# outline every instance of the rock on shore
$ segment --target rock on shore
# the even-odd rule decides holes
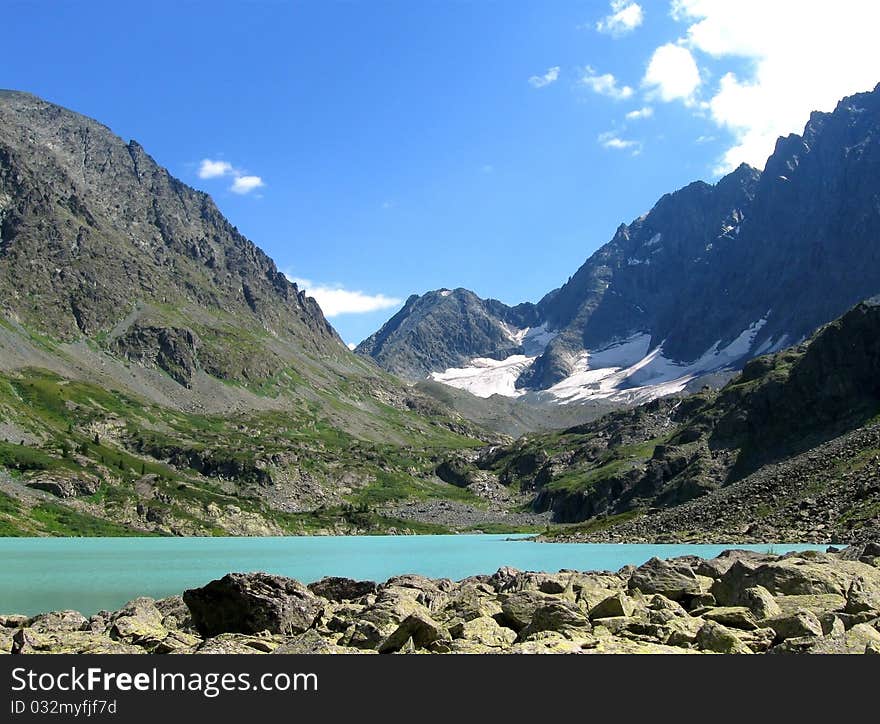
[[[160,600],[138,598],[114,613],[103,611],[88,618],[75,611],[0,616],[0,653],[584,653],[880,653],[880,543],[869,543],[839,551],[794,553],[781,556],[730,549],[711,561],[691,556],[668,560],[652,559],[639,567],[627,566],[617,572],[524,572],[509,568],[456,581],[411,575],[396,576],[382,584],[338,578],[326,579],[306,586],[292,579],[261,573],[234,573],[178,596]]]

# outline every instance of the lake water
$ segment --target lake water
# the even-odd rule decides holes
[[[454,535],[446,536],[286,537],[260,538],[0,538],[0,613],[33,613],[71,608],[89,615],[101,609],[114,610],[137,596],[163,597],[177,594],[233,571],[266,571],[310,582],[329,575],[381,581],[404,572],[457,579],[480,573],[492,573],[503,565],[532,571],[585,570],[616,570],[627,564],[640,565],[653,556],[664,558],[691,554],[709,558],[732,546],[767,552],[769,545],[644,545],[535,543],[504,535]],[[804,545],[773,545],[774,553],[825,547]]]

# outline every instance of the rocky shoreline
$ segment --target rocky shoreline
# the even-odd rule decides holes
[[[666,560],[652,559],[639,567],[627,566],[616,572],[583,572],[533,573],[507,568],[457,581],[402,574],[382,583],[328,577],[307,586],[292,579],[261,573],[232,573],[182,595],[159,600],[139,597],[119,610],[86,617],[75,611],[0,616],[0,653],[302,654],[307,653],[786,653],[880,654],[880,543],[867,543],[838,551],[793,553],[781,556],[729,549],[711,561],[691,556]]]

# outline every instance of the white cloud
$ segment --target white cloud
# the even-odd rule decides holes
[[[628,120],[639,120],[649,118],[653,116],[654,112],[653,107],[647,106],[642,108],[628,112],[625,117]]]
[[[644,16],[643,9],[639,4],[628,0],[612,0],[610,4],[612,12],[596,24],[596,28],[599,32],[611,35],[613,37],[620,37],[631,32],[643,23]]]
[[[286,274],[287,278],[294,283],[317,301],[325,316],[330,318],[345,314],[362,314],[392,308],[400,305],[403,300],[381,294],[370,295],[360,291],[347,290],[340,285],[331,285],[315,283],[310,280],[291,276]]]
[[[672,43],[668,43],[655,50],[650,60],[642,82],[645,87],[649,89],[649,95],[658,97],[664,101],[681,100],[689,104],[693,103],[695,93],[701,84],[701,78],[695,59],[688,48]]]
[[[599,143],[603,148],[615,150],[630,150],[633,155],[638,155],[642,149],[642,144],[638,141],[620,138],[616,132],[612,131],[608,131],[599,135],[597,139]]]
[[[614,75],[609,73],[599,74],[592,67],[587,66],[580,80],[581,84],[598,94],[607,96],[616,100],[624,100],[630,98],[634,93],[633,89],[629,86],[625,85],[619,85]]]
[[[772,151],[778,136],[801,132],[811,110],[831,111],[842,97],[874,88],[880,78],[880,45],[876,38],[876,30],[880,25],[880,3],[870,0],[836,0],[833,4],[795,0],[740,0],[735,3],[724,0],[676,0],[672,4],[673,18],[687,24],[686,43],[694,51],[704,53],[719,61],[734,59],[748,61],[747,70],[730,71],[722,75],[708,102],[709,117],[720,127],[730,131],[734,140],[721,159],[716,172],[726,172],[744,161],[761,168]]]
[[[230,189],[232,192],[243,195],[247,194],[256,189],[266,186],[261,177],[253,175],[243,175],[236,177]]]
[[[353,351],[355,350],[357,346],[355,343],[350,342],[346,344],[349,350]]]
[[[208,159],[203,159],[200,163],[198,171],[199,178],[204,179],[216,178],[234,174],[234,170],[231,164],[225,161]]]
[[[560,73],[560,66],[550,67],[543,75],[534,75],[529,78],[528,81],[534,88],[541,88],[549,85],[558,80]]]
[[[200,179],[209,179],[231,177],[235,180],[228,189],[237,194],[244,195],[266,185],[261,177],[247,174],[226,161],[207,159],[203,159],[200,163],[197,173]]]

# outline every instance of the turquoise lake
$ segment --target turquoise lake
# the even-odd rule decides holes
[[[627,564],[640,565],[653,556],[664,558],[685,555],[712,557],[731,547],[768,552],[769,545],[649,545],[534,543],[506,535],[453,535],[445,536],[285,537],[263,538],[0,538],[0,613],[33,613],[71,608],[89,615],[101,609],[114,610],[137,596],[162,597],[182,593],[184,589],[202,585],[231,571],[266,571],[310,582],[329,575],[381,581],[404,572],[457,579],[480,573],[492,573],[503,565],[532,571],[584,570],[616,570]],[[773,544],[774,553],[825,548],[821,546]]]

